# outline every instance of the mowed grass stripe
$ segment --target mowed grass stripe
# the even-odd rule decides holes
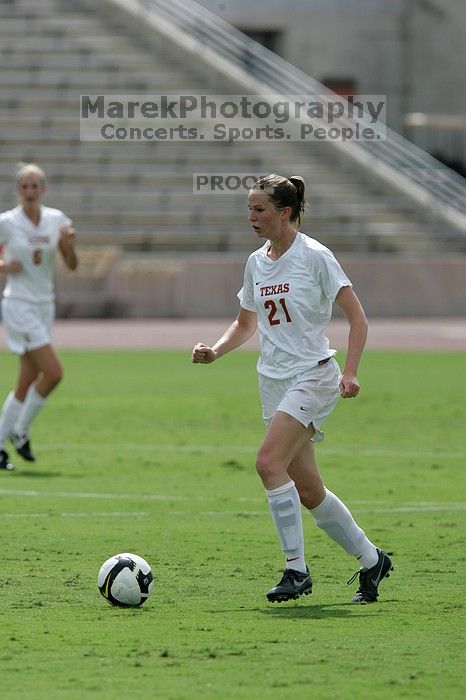
[[[87,511],[75,513],[71,512],[53,513],[6,513],[0,514],[0,518],[27,518],[58,517],[97,517],[101,518],[110,517],[153,517],[153,513],[145,512],[122,511],[118,512],[91,512]],[[355,514],[365,513],[370,514],[385,513],[389,514],[404,513],[420,514],[434,512],[445,512],[466,511],[466,504],[443,504],[445,505],[420,508],[412,507],[361,509],[353,508],[352,511]],[[266,511],[259,511],[245,510],[215,511],[199,510],[197,516],[216,517],[261,517],[265,516],[270,517]],[[191,517],[191,514],[183,511],[172,511],[164,514],[164,517]]]
[[[199,452],[216,452],[228,454],[236,453],[252,454],[257,452],[258,446],[236,445],[213,445],[198,444],[182,445],[158,443],[146,443],[142,444],[128,443],[98,443],[41,444],[40,449],[45,452],[50,451],[90,450],[105,451],[114,450],[118,452],[124,451],[148,453],[167,452],[194,453]],[[425,460],[436,459],[447,459],[462,460],[466,459],[466,451],[462,452],[443,450],[435,451],[401,450],[377,448],[361,448],[357,453],[357,457],[377,457],[416,458]],[[343,448],[338,448],[324,446],[321,451],[327,456],[344,456],[348,452]]]
[[[11,489],[0,489],[0,495],[30,498],[57,499],[63,498],[119,500],[139,501],[157,501],[178,502],[183,500],[188,501],[208,501],[215,502],[216,498],[185,497],[157,494],[131,494],[89,493],[26,491]],[[466,503],[462,502],[447,503],[443,502],[412,502],[389,506],[380,504],[372,501],[372,507],[367,507],[367,502],[363,502],[366,507],[361,507],[361,503],[356,501],[348,504],[354,512],[365,513],[395,513],[410,512],[415,513],[445,511],[459,511],[466,510]],[[226,510],[220,509],[213,511],[196,507],[196,514],[201,515],[242,515],[246,514],[253,515],[269,515],[265,507],[263,511],[237,510]],[[27,514],[9,513],[0,513],[0,517],[26,517]],[[242,499],[229,499],[233,501],[259,503],[261,499]],[[165,515],[182,515],[187,513],[180,511],[168,511]],[[131,515],[131,511],[125,511],[125,515]],[[79,517],[86,513],[78,513]],[[61,512],[62,517],[67,515]],[[144,511],[142,515],[148,515]]]

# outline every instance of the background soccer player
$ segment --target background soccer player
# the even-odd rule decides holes
[[[62,366],[51,344],[51,333],[55,312],[53,280],[55,254],[58,248],[67,267],[71,270],[77,269],[78,261],[74,246],[75,231],[71,225],[71,221],[59,210],[41,205],[41,200],[46,188],[45,173],[35,164],[25,164],[19,168],[16,179],[17,191],[20,203],[16,208],[0,214],[0,243],[3,247],[3,258],[0,262],[0,272],[7,275],[2,304],[2,314],[8,347],[11,351],[19,356],[19,374],[15,388],[6,398],[0,417],[0,469],[13,469],[5,448],[6,439],[11,439],[18,453],[27,461],[34,461],[29,436],[30,426],[44,404],[46,398],[62,379]]]

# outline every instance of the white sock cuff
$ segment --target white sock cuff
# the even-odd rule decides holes
[[[12,434],[14,426],[23,408],[23,403],[16,398],[15,394],[12,390],[6,398],[0,413],[0,446],[2,450],[6,439]]]
[[[36,390],[34,385],[31,385],[28,390],[20,412],[14,426],[14,432],[19,434],[28,433],[30,425],[34,420],[45,404],[46,398],[40,395]]]
[[[45,402],[46,401],[46,397],[44,397],[37,392],[34,385],[31,385],[27,393],[26,397],[27,399],[32,401],[36,404],[41,404]]]
[[[295,481],[291,480],[283,485],[274,489],[270,490],[264,489],[268,497],[279,496],[288,492],[292,490],[295,485]]]
[[[316,507],[312,509],[309,509],[312,514],[316,520],[325,520],[329,513],[334,503],[335,495],[324,486],[325,492],[325,496],[322,502]]]
[[[13,390],[8,395],[6,400],[5,403],[9,402],[8,403],[8,405],[10,405],[14,406],[18,409],[22,407],[23,403],[18,399],[17,398]]]

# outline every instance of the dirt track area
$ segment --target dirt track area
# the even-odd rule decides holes
[[[69,348],[84,349],[190,349],[196,341],[200,341],[211,344],[222,334],[232,320],[226,319],[147,319],[133,320],[120,319],[116,320],[57,320],[54,329],[54,345],[59,349]],[[379,349],[466,351],[466,318],[439,318],[437,319],[372,319],[369,323],[368,349]],[[345,349],[348,325],[344,320],[333,320],[328,329],[331,348]],[[257,334],[243,347],[246,348],[257,348]],[[0,328],[0,341],[5,348],[3,328]]]

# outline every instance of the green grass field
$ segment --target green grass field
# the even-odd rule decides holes
[[[263,434],[256,386],[255,353],[237,352],[208,367],[191,365],[188,352],[94,352],[62,352],[66,378],[34,425],[33,442],[39,461],[33,466],[15,459],[17,471],[0,474],[0,525],[2,530],[0,656],[0,693],[3,700],[154,698],[166,700],[245,699],[462,698],[466,694],[461,632],[464,627],[464,468],[466,449],[464,402],[465,355],[442,353],[366,353],[360,375],[362,393],[356,401],[342,401],[326,424],[326,442],[317,450],[326,484],[346,502],[373,541],[392,553],[396,571],[381,585],[380,603],[361,607],[348,603],[358,584],[345,585],[358,565],[314,526],[312,517],[303,511],[307,556],[314,580],[314,595],[281,606],[267,604],[264,594],[278,579],[283,561],[262,488],[254,469],[255,452]],[[141,609],[113,609],[99,594],[95,581],[102,561],[121,550],[139,553],[151,563],[156,579],[153,596]],[[4,352],[0,357],[3,395],[8,391],[16,371],[16,360]]]

